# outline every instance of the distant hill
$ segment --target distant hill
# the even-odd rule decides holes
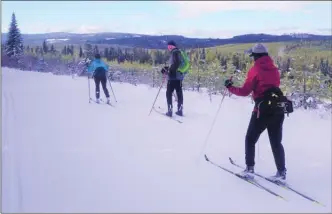
[[[142,48],[155,49],[164,49],[168,40],[175,40],[181,48],[187,48],[198,47],[202,48],[211,47],[228,44],[237,44],[263,42],[282,42],[299,41],[302,39],[313,41],[332,40],[332,36],[305,34],[270,35],[268,34],[249,34],[236,36],[226,39],[216,39],[206,38],[202,39],[198,38],[189,38],[177,35],[164,35],[160,36],[125,33],[115,33],[111,32],[107,33],[83,34],[79,34],[60,32],[55,33],[35,34],[23,34],[23,37],[25,45],[41,45],[45,39],[50,44],[83,44],[87,42],[93,44],[103,44]],[[2,43],[7,39],[7,33],[2,33]]]

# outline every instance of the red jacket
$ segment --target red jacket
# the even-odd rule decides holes
[[[272,59],[268,56],[263,56],[255,61],[254,65],[249,71],[247,75],[246,81],[242,87],[236,87],[232,86],[227,89],[234,94],[240,96],[248,96],[252,91],[253,93],[252,95],[254,100],[260,97],[262,97],[265,90],[271,87],[279,87],[280,83],[280,76],[279,72],[277,68],[274,64]]]

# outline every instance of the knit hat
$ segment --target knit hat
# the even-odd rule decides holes
[[[248,50],[244,52],[247,52],[245,53],[251,54],[248,56],[253,56],[255,54],[259,54],[268,53],[268,51],[267,47],[262,44],[259,43],[257,44]]]
[[[96,55],[95,53],[95,58],[98,59],[102,58],[101,57],[101,56],[98,52]]]
[[[177,46],[175,42],[172,40],[171,40],[166,44],[171,45],[176,47]]]

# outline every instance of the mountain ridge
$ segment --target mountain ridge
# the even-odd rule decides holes
[[[319,41],[332,40],[332,35],[321,35],[302,33],[298,33],[278,35],[260,33],[258,34],[246,34],[234,36],[230,38],[193,38],[180,35],[153,35],[129,33],[115,32],[88,33],[82,34],[78,33],[56,32],[51,33],[29,34],[22,34],[25,45],[41,45],[45,39],[50,44],[79,44],[90,43],[96,45],[113,45],[152,49],[159,49],[164,48],[168,40],[174,40],[181,48],[205,48],[223,45],[232,44],[254,43],[261,42],[267,43],[272,42],[282,42],[301,41],[301,39],[305,39],[307,41]],[[8,33],[2,33],[2,44],[6,41]]]

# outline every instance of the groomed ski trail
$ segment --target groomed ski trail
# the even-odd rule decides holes
[[[184,123],[180,124],[152,112],[150,116],[147,116],[158,90],[144,85],[135,86],[124,83],[111,83],[118,101],[115,108],[88,103],[87,78],[73,79],[69,76],[56,76],[48,73],[26,72],[6,68],[2,68],[2,171],[3,181],[2,204],[3,212],[87,212],[91,213],[104,212],[293,212],[331,212],[331,128],[330,117],[323,119],[313,111],[297,111],[285,120],[283,139],[285,149],[289,183],[296,183],[296,187],[326,205],[326,207],[320,207],[292,193],[270,184],[269,187],[290,201],[283,201],[254,186],[209,165],[202,156],[198,166],[196,161],[201,151],[202,145],[219,104],[221,96],[213,96],[211,103],[208,94],[184,91]],[[219,164],[231,165],[227,159],[230,156],[242,164],[244,157],[244,139],[252,108],[251,99],[226,96],[204,153]],[[268,175],[276,172],[267,135],[264,132],[259,141],[260,155],[256,157],[256,170]],[[166,107],[165,89],[162,89],[155,106]],[[91,95],[94,94],[94,84],[91,84]],[[101,90],[101,98],[105,98]],[[234,166],[233,170],[240,170]]]

